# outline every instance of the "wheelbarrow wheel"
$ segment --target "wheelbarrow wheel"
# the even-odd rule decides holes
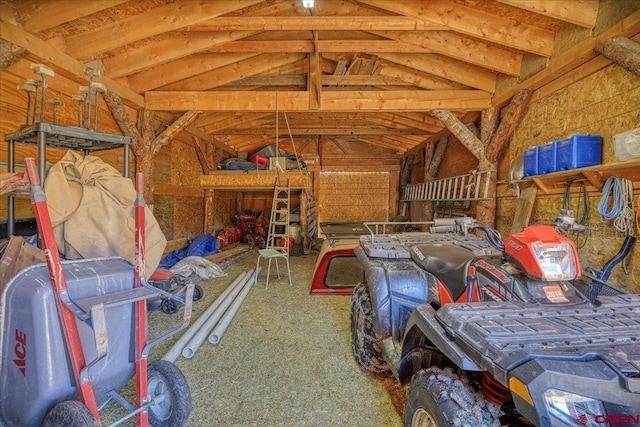
[[[173,300],[169,298],[164,298],[161,303],[160,307],[163,312],[167,314],[173,314],[177,312],[178,308],[177,303]]]
[[[79,401],[75,400],[68,400],[57,403],[48,413],[41,427],[99,427],[98,423],[88,407]]]
[[[194,291],[192,299],[194,302],[198,301],[203,298],[204,292],[201,286],[196,284],[194,287]]]
[[[150,364],[148,368],[148,393],[154,402],[149,408],[149,419],[151,426],[158,427],[180,427],[184,425],[190,416],[191,408],[191,396],[188,384],[183,374],[173,363],[163,360],[159,360]]]

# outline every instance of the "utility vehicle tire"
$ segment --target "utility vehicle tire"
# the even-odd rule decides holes
[[[149,407],[149,417],[150,425],[156,427],[180,427],[184,425],[190,416],[191,408],[191,398],[190,389],[186,380],[182,372],[173,363],[163,360],[159,360],[150,364],[148,368],[148,390],[149,396],[155,396],[154,400],[159,401]]]
[[[57,403],[48,413],[43,422],[42,427],[99,427],[98,423],[88,407],[79,401],[75,400],[68,400]]]
[[[414,377],[408,390],[404,411],[404,426],[409,427],[449,427],[456,426],[479,427],[499,427],[500,423],[497,418],[490,410],[484,398],[481,393],[474,393],[470,386],[461,380],[459,376],[448,369],[443,370],[439,368],[432,367],[419,371]]]
[[[203,288],[199,285],[195,284],[197,285],[194,285],[194,290],[192,300],[193,301],[195,302],[198,301],[203,298],[204,293]]]
[[[363,368],[372,372],[387,372],[389,368],[381,348],[377,340],[373,329],[372,312],[372,307],[369,293],[366,284],[360,283],[353,290],[351,305],[351,317],[350,324],[352,348],[356,359]]]

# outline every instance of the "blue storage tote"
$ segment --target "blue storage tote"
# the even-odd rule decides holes
[[[538,167],[538,147],[532,147],[525,150],[524,155],[524,169],[523,174],[525,177],[539,174]]]
[[[556,151],[556,162],[557,170],[563,170],[579,168],[601,164],[602,137],[598,135],[574,135],[570,137],[556,142],[557,146]]]
[[[557,142],[553,142],[548,144],[542,145],[538,147],[538,172],[541,174],[557,171],[556,157],[557,149]]]

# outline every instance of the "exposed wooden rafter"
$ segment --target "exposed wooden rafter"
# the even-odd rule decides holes
[[[547,0],[496,0],[502,3],[521,8],[580,26],[587,28],[595,28],[599,5],[599,0],[575,0],[569,1]]]

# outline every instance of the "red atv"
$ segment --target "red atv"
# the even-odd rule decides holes
[[[360,366],[378,372],[391,371],[400,382],[411,381],[405,405],[405,425],[447,427],[457,425],[490,426],[532,424],[538,426],[599,426],[622,420],[628,425],[640,425],[640,295],[628,295],[600,279],[582,277],[578,255],[573,241],[560,235],[550,226],[532,226],[502,241],[498,233],[472,221],[461,220],[458,233],[412,233],[362,236],[355,253],[365,272],[366,282],[354,288],[351,317],[352,347]],[[486,241],[470,233],[472,228],[481,228],[486,234]]]

